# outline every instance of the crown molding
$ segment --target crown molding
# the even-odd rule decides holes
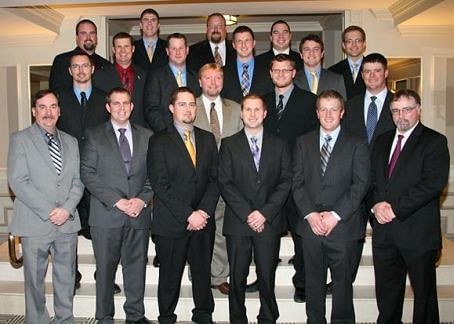
[[[29,35],[11,36],[0,36],[0,42],[3,48],[12,47],[19,47],[23,46],[27,47],[36,46],[45,46],[53,44],[58,35],[54,34],[27,34]]]
[[[32,7],[14,8],[5,8],[3,9],[15,15],[33,23],[50,31],[54,33],[59,34],[61,24],[64,19],[64,15],[53,9],[47,6],[30,6]]]
[[[396,27],[397,29],[403,37],[430,37],[445,36],[454,35],[454,25],[401,25]]]
[[[397,26],[402,23],[409,19],[410,19],[424,11],[444,1],[442,0],[399,0],[390,5],[389,10],[392,16],[394,21],[394,25]]]
[[[371,13],[377,20],[382,21],[392,21],[393,19],[393,17],[389,9],[382,9],[376,8],[374,9],[369,9],[369,10]]]

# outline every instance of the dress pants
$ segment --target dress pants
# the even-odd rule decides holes
[[[77,241],[77,233],[63,233],[58,230],[56,230],[45,236],[22,237],[23,261],[25,293],[26,309],[26,323],[33,324],[48,324],[50,321],[49,314],[45,304],[45,278],[48,266],[48,256],[50,251],[52,259],[52,275],[54,298],[54,308],[55,316],[54,323],[74,323],[73,310],[73,300],[75,273],[75,265]]]
[[[309,239],[302,237],[306,275],[306,312],[308,324],[320,324],[327,323],[325,315],[326,311],[326,290],[327,270],[330,269],[333,285],[332,302],[331,323],[341,324],[355,324],[355,318],[353,300],[352,275],[351,264],[357,249],[357,240],[345,241],[337,240],[333,240],[328,237],[319,236]]]
[[[292,279],[293,284],[295,288],[300,290],[305,291],[305,275],[304,260],[304,256],[302,246],[302,237],[293,231],[290,231],[294,245],[294,260],[293,265],[295,273]]]
[[[113,323],[115,310],[114,305],[114,285],[116,270],[121,259],[123,274],[123,288],[126,299],[123,306],[126,316],[126,321],[136,321],[142,319],[145,315],[144,301],[145,281],[149,236],[150,238],[149,229],[137,229],[127,226],[116,228],[106,228],[95,226],[90,226],[92,241],[96,262],[96,319],[101,323]]]
[[[190,234],[182,237],[167,237],[159,235],[155,235],[156,252],[160,261],[159,274],[158,291],[159,323],[176,323],[177,317],[174,312],[177,305],[181,286],[181,281],[186,261],[188,261],[190,267],[192,282],[192,294],[195,307],[192,311],[192,321],[198,323],[212,323],[212,314],[214,310],[214,302],[212,294],[210,281],[211,273],[211,257],[214,239],[214,231],[208,230],[202,230],[198,231],[194,231]]]
[[[275,275],[278,259],[280,244],[280,236],[273,234],[258,234],[251,236],[226,236],[228,257],[230,266],[230,278],[229,311],[230,323],[247,324],[248,320],[246,315],[245,298],[246,281],[248,276],[250,263],[253,255],[256,269],[258,286],[260,299],[260,310],[257,318],[259,323],[276,323],[279,313],[274,290],[275,286]]]
[[[377,243],[373,242],[373,258],[374,264],[376,296],[379,313],[377,324],[387,324],[402,323],[402,314],[406,282],[406,275],[408,273],[414,294],[413,317],[412,324],[428,324],[439,323],[439,314],[437,297],[436,276],[435,264],[437,255],[437,250],[414,250],[399,248],[390,241]]]
[[[227,254],[226,241],[223,235],[223,227],[225,208],[225,203],[221,196],[215,210],[215,218],[216,226],[214,243],[211,266],[211,285],[216,286],[228,281],[229,272],[229,268]]]

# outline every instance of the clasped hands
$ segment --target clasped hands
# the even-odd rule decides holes
[[[121,198],[114,206],[126,214],[130,217],[137,218],[140,214],[145,205],[145,202],[138,198],[135,198],[127,199]]]
[[[53,224],[58,226],[62,225],[66,222],[69,217],[69,212],[64,209],[65,208],[59,207],[55,207],[49,214],[49,219]]]
[[[328,236],[336,226],[338,224],[338,220],[331,212],[327,211],[321,212],[313,212],[309,214],[306,218],[309,223],[314,234],[321,236]]]
[[[264,231],[266,219],[258,210],[255,210],[249,214],[247,218],[247,223],[250,228],[254,231],[258,233],[260,233]]]
[[[385,224],[391,222],[396,216],[392,208],[391,204],[385,201],[377,203],[372,207],[375,217],[379,224]]]
[[[186,229],[189,231],[195,231],[202,230],[207,224],[209,216],[206,212],[200,209],[199,210],[193,211],[189,217],[187,219],[188,224]]]

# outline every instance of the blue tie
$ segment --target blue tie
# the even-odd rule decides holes
[[[377,122],[377,106],[375,102],[377,98],[376,96],[370,96],[371,102],[368,108],[367,118],[366,123],[366,127],[368,138],[368,143],[370,143],[374,134]]]

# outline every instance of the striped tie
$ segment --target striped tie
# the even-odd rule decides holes
[[[325,142],[322,147],[320,152],[321,164],[321,168],[322,176],[324,176],[327,166],[328,162],[330,157],[331,149],[329,142],[331,141],[332,137],[329,135],[328,134],[325,138]]]
[[[243,67],[242,77],[241,82],[241,88],[243,96],[245,96],[249,94],[249,89],[250,83],[248,70],[249,66],[247,63],[243,63],[242,67]]]
[[[52,161],[58,175],[60,175],[62,170],[62,158],[61,151],[54,137],[54,135],[46,132],[46,135],[49,140],[48,145],[49,150],[51,158]]]
[[[222,68],[223,64],[222,58],[219,51],[219,47],[217,44],[215,47],[214,57],[215,63],[221,66]]]

